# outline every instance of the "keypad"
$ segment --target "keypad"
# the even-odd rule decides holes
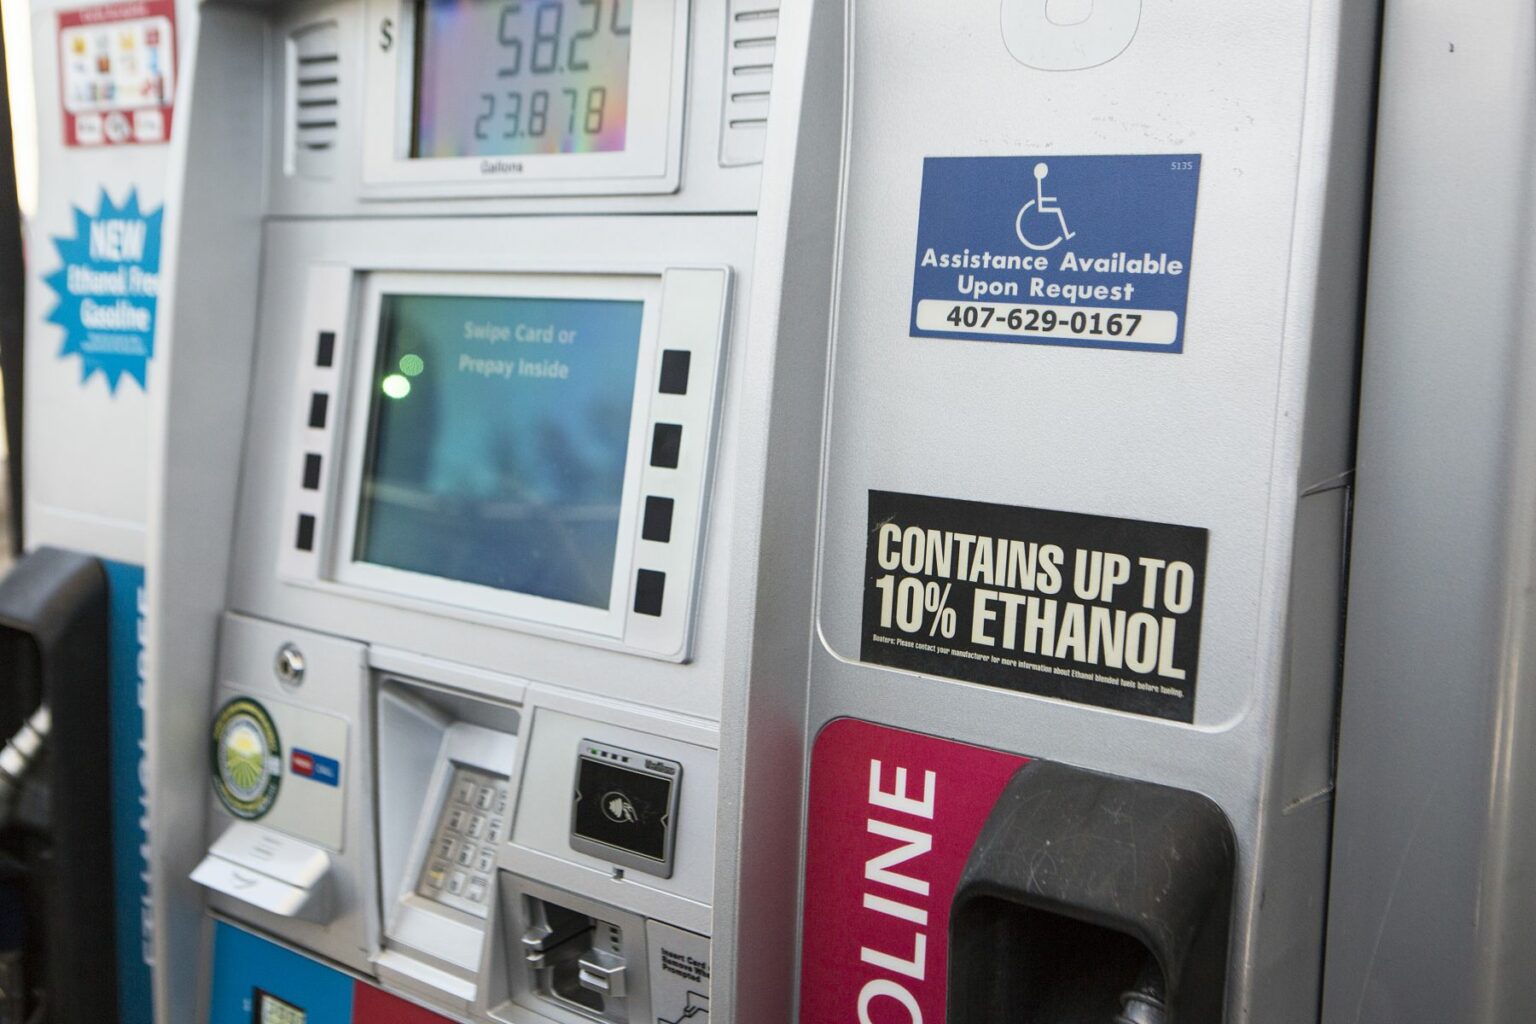
[[[505,816],[509,799],[508,780],[473,769],[456,767],[436,825],[417,889],[419,895],[451,907],[484,916],[495,870],[496,847],[505,837]]]

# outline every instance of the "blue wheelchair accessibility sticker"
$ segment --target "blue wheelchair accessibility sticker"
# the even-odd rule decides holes
[[[924,163],[910,327],[914,336],[1171,352],[1182,352],[1200,166],[1200,155],[927,158]]]

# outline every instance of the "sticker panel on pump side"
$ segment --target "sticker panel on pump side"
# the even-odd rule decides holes
[[[983,502],[871,490],[869,496],[861,658],[868,663],[1183,722],[1193,722],[1209,532],[1202,528]]]

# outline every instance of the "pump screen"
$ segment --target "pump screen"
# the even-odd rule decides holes
[[[632,0],[419,0],[416,13],[417,43],[412,156],[428,158],[611,152],[624,150],[628,115]]]
[[[597,608],[609,607],[644,304],[637,300],[450,296],[440,295],[383,295],[381,302],[368,453],[364,468],[354,557],[362,562]]]

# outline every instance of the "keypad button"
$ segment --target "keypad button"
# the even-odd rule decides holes
[[[488,873],[493,870],[495,863],[495,857],[494,850],[488,847],[482,847],[474,868],[479,872],[484,873]]]
[[[484,902],[488,887],[487,881],[482,878],[476,878],[467,885],[466,896],[471,902],[478,903]]]
[[[499,842],[503,837],[503,831],[504,823],[502,818],[497,817],[489,819],[486,837],[489,842]]]
[[[478,852],[478,849],[474,843],[466,842],[460,846],[454,861],[461,866],[468,866],[473,863]]]
[[[506,789],[499,789],[495,803],[494,810],[495,814],[499,816],[505,816],[508,802],[508,795]]]
[[[479,790],[476,802],[476,808],[483,811],[488,810],[492,807],[496,796],[496,791],[494,787],[490,786],[483,786]]]
[[[475,814],[469,818],[467,829],[467,834],[472,838],[479,839],[484,836],[487,820],[485,815],[481,814]]]
[[[451,831],[456,832],[463,832],[468,815],[465,811],[459,809],[455,809],[449,812],[446,821],[446,828]]]
[[[425,879],[427,884],[433,889],[441,889],[446,879],[449,865],[445,860],[434,860],[429,866]]]
[[[457,847],[456,841],[447,836],[442,836],[438,838],[434,851],[434,856],[440,859],[449,860],[454,857]]]
[[[468,881],[468,877],[466,873],[462,871],[454,871],[448,880],[447,889],[448,893],[455,896],[462,895],[466,887]]]
[[[472,779],[460,778],[456,783],[454,789],[454,798],[457,803],[468,805],[475,798],[476,786]]]

